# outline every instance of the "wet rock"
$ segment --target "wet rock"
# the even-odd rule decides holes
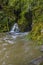
[[[28,64],[30,65],[40,65],[41,62],[43,62],[43,56],[41,56],[33,60]]]
[[[40,48],[40,51],[43,52],[43,44]]]

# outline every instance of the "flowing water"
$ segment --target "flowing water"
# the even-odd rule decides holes
[[[42,51],[41,53],[39,49],[41,47],[37,45],[37,42],[35,46],[35,42],[34,44],[33,42],[28,40],[29,39],[24,38],[26,37],[22,35],[23,36],[16,35],[16,36],[4,33],[0,33],[0,65],[29,65],[29,62],[35,58],[36,58],[43,55]]]
[[[17,23],[15,23],[12,28],[10,32],[10,33],[14,32],[18,33],[16,32],[19,32],[19,28]]]

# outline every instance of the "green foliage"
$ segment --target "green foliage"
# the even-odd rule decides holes
[[[26,17],[25,17],[25,13],[27,13],[28,12],[29,13],[29,6],[30,6],[31,0],[28,0],[26,1],[26,0],[0,0],[0,15],[1,17],[0,17],[0,21],[1,22],[0,25],[2,25],[2,26],[0,26],[1,27],[0,32],[2,29],[3,31],[9,31],[13,24],[16,22],[19,24],[19,26],[22,26],[20,27],[21,31],[25,31],[27,27],[28,28],[29,25],[30,19],[29,20],[26,19]],[[3,29],[3,25],[6,26]],[[6,18],[8,19],[6,20]],[[2,22],[4,23],[2,24]],[[30,15],[28,14],[30,16]],[[6,29],[5,28],[6,27]],[[31,18],[31,17],[30,18]],[[6,22],[7,21],[7,22]],[[10,24],[10,25],[9,25]]]
[[[33,15],[33,26],[32,30],[30,34],[32,39],[34,40],[38,40],[41,45],[42,43],[42,38],[43,40],[42,36],[43,38],[43,33],[41,33],[41,30],[43,30],[43,3],[42,5],[43,1],[41,0],[35,0],[37,1],[34,0],[32,4],[33,6],[32,5]]]
[[[43,28],[43,0],[0,0],[0,32],[7,31],[9,31],[15,22],[17,22],[21,31],[23,32],[28,30],[28,32],[30,28],[31,30],[31,26],[29,25],[32,25],[32,31],[31,31],[29,36],[30,36],[31,39],[36,40],[41,40],[42,42],[43,33],[41,33],[41,31]]]

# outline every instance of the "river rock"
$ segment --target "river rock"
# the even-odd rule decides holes
[[[40,65],[41,62],[43,62],[43,56],[41,56],[33,60],[28,64],[30,65]]]
[[[40,51],[43,52],[43,44],[40,48]]]

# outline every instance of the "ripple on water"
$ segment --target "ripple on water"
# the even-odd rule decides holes
[[[7,46],[8,44],[9,43],[4,43],[3,46]]]
[[[7,62],[3,61],[2,65],[6,65],[6,63]]]
[[[3,50],[4,51],[7,49],[4,47]]]
[[[0,40],[2,43],[0,43],[0,65],[27,65],[27,62],[28,62],[34,58],[39,56],[39,55],[42,55],[39,51],[38,49],[39,49],[39,46],[35,46],[34,48],[33,43],[32,43],[27,40],[24,37],[18,37],[16,38],[16,36],[10,36],[10,37],[9,36],[6,36],[6,38],[5,37],[3,39],[0,39]],[[18,62],[16,63],[16,62]],[[27,41],[28,41],[28,42]],[[15,44],[16,43],[16,44]],[[16,63],[16,64],[15,63]],[[18,64],[17,64],[18,63]],[[26,63],[26,64],[25,63]]]

